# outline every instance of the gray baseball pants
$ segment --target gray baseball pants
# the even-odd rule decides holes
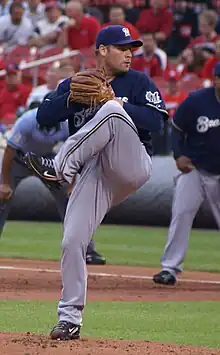
[[[176,178],[172,208],[172,217],[168,232],[166,246],[161,261],[162,269],[170,272],[174,275],[183,271],[181,265],[184,260],[188,247],[189,239],[193,221],[201,205],[205,199],[208,201],[210,207],[219,229],[220,229],[220,175],[213,175],[206,172],[194,169],[189,173],[185,174],[181,174]]]
[[[87,278],[87,271],[85,259],[87,247],[95,231],[111,207],[118,204],[132,194],[149,180],[152,168],[151,160],[139,138],[133,121],[117,101],[111,100],[104,105],[93,118],[87,123],[75,134],[67,139],[55,158],[57,176],[63,178],[71,184],[78,170],[83,167],[81,177],[74,186],[68,202],[64,223],[64,234],[62,244],[61,270],[63,287],[58,309],[59,320],[63,320],[78,324],[82,322],[82,311],[86,302]]]

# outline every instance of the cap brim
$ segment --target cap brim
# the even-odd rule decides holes
[[[119,46],[131,46],[133,48],[138,48],[142,46],[143,46],[143,42],[140,40],[125,40],[123,41],[119,41],[116,43],[112,43],[112,45]]]

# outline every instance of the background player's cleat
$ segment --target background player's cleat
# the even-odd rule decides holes
[[[80,338],[80,325],[75,325],[72,323],[65,321],[59,321],[57,325],[53,328],[50,334],[51,339],[56,340],[75,340]]]
[[[86,257],[86,264],[93,265],[104,265],[106,264],[106,260],[105,257],[101,256],[100,254],[95,251],[91,251],[93,252],[87,254]]]
[[[170,273],[169,271],[163,270],[157,274],[156,273],[153,277],[153,281],[158,284],[169,285],[175,285],[176,281],[176,280],[175,276]]]

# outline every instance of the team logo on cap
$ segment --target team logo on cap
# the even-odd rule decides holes
[[[124,32],[125,36],[126,37],[130,37],[130,33],[128,28],[125,27],[121,30]]]

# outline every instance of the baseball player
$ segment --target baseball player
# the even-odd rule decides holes
[[[193,92],[182,102],[173,118],[172,139],[174,156],[177,167],[181,173],[176,177],[175,190],[172,208],[172,219],[169,227],[166,245],[161,261],[162,267],[162,271],[152,277],[155,283],[167,285],[174,285],[176,282],[176,274],[182,272],[181,264],[183,261],[188,248],[188,243],[193,221],[198,210],[204,200],[207,199],[218,226],[220,229],[220,162],[219,158],[220,150],[220,120],[219,116],[220,108],[220,62],[215,66],[214,77],[214,86]]]
[[[39,123],[47,125],[49,121],[60,122],[67,116],[73,135],[69,137],[54,160],[48,159],[47,163],[42,157],[29,153],[26,157],[27,163],[40,178],[52,183],[63,180],[74,185],[68,204],[64,222],[64,233],[62,245],[62,255],[61,268],[63,288],[58,308],[59,323],[51,330],[51,339],[69,340],[79,338],[83,311],[86,299],[87,277],[85,262],[85,250],[93,234],[111,207],[119,203],[147,182],[151,174],[151,143],[150,132],[157,132],[162,128],[164,118],[168,116],[159,91],[149,77],[142,73],[130,70],[130,66],[133,49],[142,46],[142,42],[131,39],[128,29],[122,26],[110,26],[101,30],[97,37],[96,43],[97,61],[97,70],[79,73],[60,84],[55,94],[42,103],[39,109],[37,119]],[[75,174],[81,170],[81,179],[74,184]]]
[[[34,108],[23,114],[15,123],[11,132],[7,138],[7,145],[4,153],[2,167],[0,189],[0,236],[1,236],[5,222],[9,214],[12,202],[12,197],[19,183],[25,178],[31,175],[33,175],[27,167],[23,160],[23,155],[30,150],[38,154],[46,155],[51,154],[54,146],[60,141],[64,141],[68,138],[69,134],[68,126],[67,122],[58,123],[48,129],[39,125],[36,120],[37,108]],[[67,203],[67,194],[65,188],[60,189],[54,188],[49,189],[55,200],[58,211],[63,222]],[[105,264],[105,258],[96,252],[94,241],[92,239],[88,246],[86,257],[86,264]],[[36,102],[32,102],[31,107],[40,105]],[[47,183],[46,187],[50,187]]]

